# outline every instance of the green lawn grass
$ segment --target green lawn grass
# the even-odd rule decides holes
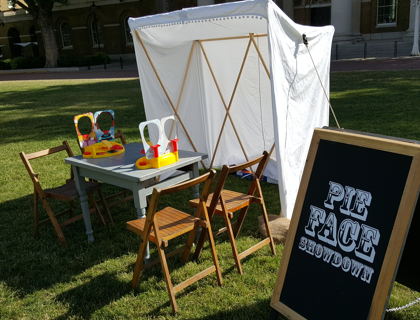
[[[273,258],[267,246],[243,260],[244,276],[237,275],[226,234],[216,238],[216,245],[223,276],[223,288],[218,287],[215,275],[209,276],[176,295],[180,315],[172,314],[160,266],[153,267],[142,274],[138,293],[131,290],[130,283],[140,239],[125,228],[125,222],[136,218],[136,213],[132,201],[110,209],[116,225],[103,227],[93,216],[92,223],[95,239],[93,244],[87,244],[83,220],[62,229],[71,247],[67,249],[63,248],[51,226],[40,227],[40,239],[33,238],[33,186],[19,156],[19,152],[24,151],[28,153],[61,144],[62,140],[68,140],[75,154],[79,154],[73,122],[74,114],[110,109],[116,111],[116,128],[122,130],[128,142],[141,141],[137,125],[145,119],[138,79],[113,80],[73,80],[0,82],[0,123],[1,145],[4,152],[0,160],[2,190],[0,196],[0,319],[132,319],[268,319],[271,310],[269,306],[283,249],[281,245],[276,246],[278,255]],[[331,101],[341,126],[345,128],[420,140],[420,110],[416,107],[420,85],[420,71],[405,72],[381,72],[335,73],[331,75]],[[40,173],[40,181],[45,188],[60,185],[69,175],[69,169],[58,156],[46,161],[40,159],[33,162],[34,170]],[[191,262],[183,265],[176,256],[168,260],[173,282],[178,283],[188,278],[191,273],[209,266],[211,258],[209,250],[205,250],[199,263]],[[256,204],[250,211],[237,241],[238,249],[242,251],[260,240],[256,219],[260,212]],[[389,307],[400,306],[417,298],[419,294],[396,283],[391,296]],[[262,187],[269,214],[278,214],[280,210],[278,187],[263,182]],[[420,319],[420,309],[418,305],[406,310],[386,315],[386,319]],[[186,205],[191,193],[185,192],[163,201],[162,205],[183,203],[182,210],[191,210]],[[233,176],[227,181],[245,192],[247,183]],[[103,188],[106,195],[116,192],[117,188],[105,184]],[[53,201],[53,207],[58,211],[67,205]],[[172,247],[180,244],[183,240],[173,242]],[[150,252],[156,256],[153,243]],[[214,229],[223,222],[215,221]],[[40,205],[42,215],[47,216]],[[88,124],[81,123],[82,128]]]

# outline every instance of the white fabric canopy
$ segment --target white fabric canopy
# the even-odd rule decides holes
[[[132,31],[146,116],[148,120],[170,116],[178,107],[178,115],[198,152],[206,152],[209,156],[205,166],[219,167],[225,164],[238,164],[246,161],[244,150],[249,160],[259,156],[265,150],[270,151],[275,141],[276,148],[263,175],[278,181],[283,215],[291,218],[302,173],[314,128],[329,124],[328,103],[316,72],[314,65],[329,97],[329,84],[330,51],[334,30],[333,26],[321,27],[302,26],[295,23],[270,0],[256,0],[235,2],[209,6],[190,8],[168,13],[129,19],[129,24]],[[181,123],[178,127],[179,149],[193,150],[192,145]],[[312,60],[302,40],[302,33],[307,35]],[[152,130],[150,135],[153,142],[157,141],[157,134]],[[232,120],[228,118],[223,126],[227,107]],[[218,147],[217,144],[222,126],[223,130]],[[256,46],[252,44],[250,33],[255,40]],[[245,63],[244,58],[250,43]],[[241,148],[237,135],[242,142]]]

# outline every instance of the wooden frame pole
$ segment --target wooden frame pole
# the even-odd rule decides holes
[[[180,94],[176,108],[176,113],[177,113],[179,109],[180,103],[185,85],[187,77],[189,70],[190,65],[194,50],[196,41],[193,41],[193,45],[192,45],[188,62],[186,70],[184,77],[183,83],[181,89]],[[169,141],[171,138],[172,134],[175,123],[175,121],[173,121],[171,127],[169,135]],[[159,182],[161,177],[160,174],[157,178],[158,183]],[[203,164],[204,168],[206,167]]]
[[[176,112],[178,112],[180,104],[184,89],[185,85],[189,70],[190,65],[194,51],[196,41],[193,41],[187,66],[183,81],[183,82],[178,100],[176,108]],[[174,125],[175,124],[173,121],[169,135],[169,141],[170,139],[173,131]]]
[[[212,160],[210,166],[211,169],[215,158],[215,157],[220,141],[226,122],[236,91],[239,81],[241,77],[244,66],[249,52],[250,47],[252,40],[251,42],[251,38],[248,43],[248,44],[244,57],[239,74],[236,82],[235,85],[227,110],[219,136],[213,155]],[[249,161],[248,157],[245,155],[247,161]]]
[[[144,44],[137,30],[135,30],[136,35],[153,69],[164,92],[174,112],[182,126],[193,148],[195,152],[198,152],[193,142],[180,117],[177,112],[176,108],[174,107],[173,103],[168,94],[165,87],[164,86],[162,81],[159,76]],[[201,162],[202,164],[205,169],[207,169],[202,160]]]
[[[258,46],[255,41],[254,36],[251,32],[250,34],[250,38],[253,43],[256,50],[263,65],[270,80],[271,80],[270,73],[268,69],[262,56]]]
[[[246,159],[248,159],[247,155],[244,148],[240,138],[233,121],[227,107],[219,86],[209,61],[206,53],[200,39],[199,43],[204,56],[212,76],[220,96],[224,107],[230,120],[236,136]]]
[[[242,150],[247,161],[249,160],[232,118],[229,112],[231,107],[244,66],[246,60],[248,55],[251,43],[253,44],[265,69],[269,79],[271,79],[270,74],[255,39],[259,37],[266,37],[267,34],[254,35],[252,32],[247,36],[243,36],[198,40],[202,51],[222,101],[224,107],[226,111],[226,113],[214,152],[210,166],[211,169],[212,167],[228,116]],[[217,81],[203,46],[201,42],[212,41],[242,39],[246,39],[250,38],[235,86],[228,107],[226,104]],[[136,29],[136,34],[144,51],[161,86],[175,114],[182,126],[194,150],[198,152],[178,113],[188,73],[194,51],[196,41],[193,42],[191,49],[189,58],[176,108],[174,105],[155,67],[143,42],[139,34]],[[168,137],[171,138],[174,127],[174,123],[172,123],[171,129]],[[269,153],[270,157],[274,149],[274,143]],[[203,167],[207,169],[202,160],[201,162]]]
[[[238,36],[234,37],[218,38],[207,39],[201,40],[199,40],[203,42],[212,41],[231,40],[240,39],[246,39],[250,37],[248,36]],[[266,34],[259,34],[257,35],[253,35],[255,39],[255,37],[265,37],[268,35]]]

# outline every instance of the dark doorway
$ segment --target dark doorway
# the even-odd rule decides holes
[[[35,27],[33,25],[30,29],[30,38],[32,43],[36,42],[37,43],[37,39],[35,31]],[[39,53],[38,44],[32,44],[31,44],[33,56],[35,57],[39,57]]]
[[[9,44],[10,46],[11,54],[12,58],[18,57],[22,56],[22,47],[19,45],[15,45],[15,43],[21,43],[20,38],[20,36],[18,30],[14,28],[10,28],[8,31]]]
[[[329,6],[327,7],[323,7],[311,8],[311,25],[314,26],[323,26],[330,25],[331,23],[331,7]]]

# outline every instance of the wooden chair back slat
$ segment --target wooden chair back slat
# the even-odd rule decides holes
[[[31,160],[49,155],[60,152],[65,150],[67,152],[67,156],[69,157],[73,157],[74,156],[72,151],[67,141],[62,141],[62,145],[55,147],[28,154],[24,153],[26,152],[22,152],[21,151],[20,156],[31,178],[34,183],[38,182],[38,176],[34,171],[31,165],[29,160]],[[72,180],[74,179],[73,172],[72,168],[70,168],[70,179]]]
[[[32,153],[26,155],[27,159],[30,160],[48,155],[56,153],[67,149],[66,145],[63,144],[63,145],[56,147],[51,148],[36,152]]]
[[[250,168],[255,165],[261,162],[264,157],[264,155],[263,155],[259,157],[242,164],[237,165],[230,167],[229,166],[228,174],[233,173],[238,171],[243,170],[247,168]]]
[[[123,134],[121,130],[118,130],[116,134],[115,135],[116,140],[118,138],[120,139],[122,144],[125,145],[126,145],[126,141]]]

